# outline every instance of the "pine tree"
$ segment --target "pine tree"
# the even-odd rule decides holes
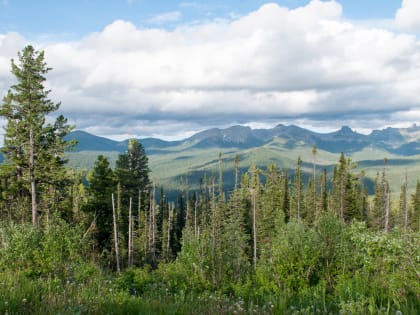
[[[315,184],[314,183],[313,178],[309,178],[307,186],[304,197],[305,202],[306,212],[304,217],[304,221],[309,225],[311,225],[314,221],[317,215],[316,211],[317,197],[315,193],[314,195],[314,188]]]
[[[255,269],[257,265],[257,261],[259,253],[259,245],[260,247],[258,236],[259,231],[258,230],[259,221],[260,203],[259,201],[261,192],[260,171],[254,163],[250,168],[251,177],[249,187],[252,208],[251,209],[251,213],[250,218],[251,216],[252,232],[252,245],[253,251],[252,258],[254,269]]]
[[[420,181],[418,180],[416,184],[416,188],[414,193],[412,196],[412,210],[409,215],[408,217],[409,225],[414,231],[420,231]]]
[[[311,212],[313,213],[313,217],[315,217],[318,215],[317,202],[317,191],[316,172],[316,164],[317,148],[315,144],[312,149],[313,161],[313,171],[312,184],[313,182],[312,189],[312,193],[313,207],[309,207]]]
[[[88,200],[82,209],[86,212],[92,215],[96,224],[96,230],[95,237],[100,251],[105,249],[110,250],[112,245],[113,221],[113,216],[112,195],[116,187],[116,183],[113,171],[112,170],[106,157],[100,154],[95,162],[94,167],[87,177],[89,184],[87,188]]]
[[[376,227],[377,229],[382,230],[389,231],[390,225],[390,200],[389,183],[386,177],[385,167],[381,174],[378,173],[375,182],[375,192],[373,200],[373,207],[371,217],[372,226]]]
[[[349,222],[354,219],[361,220],[363,215],[362,214],[366,206],[366,201],[365,190],[361,182],[361,178],[363,177],[363,171],[359,174],[353,174],[352,170],[356,168],[356,164],[352,162],[350,158],[346,158],[343,153],[341,153],[338,166],[334,167],[332,182],[332,195],[330,199],[330,207],[339,218],[344,221]],[[325,177],[324,181],[326,181],[326,172]],[[324,184],[326,187],[326,182]]]
[[[282,193],[282,177],[274,164],[271,164],[263,174],[266,178],[264,188],[262,191],[261,202],[261,208],[258,225],[258,238],[261,242],[261,252],[270,256],[271,243],[275,236],[276,220],[277,222],[277,227],[280,227],[279,222],[284,222],[284,218],[282,208],[282,200],[283,202]]]
[[[64,177],[64,151],[70,144],[63,140],[64,136],[72,129],[63,116],[59,116],[53,124],[45,122],[48,115],[59,109],[60,104],[54,104],[48,97],[50,91],[45,89],[44,84],[46,80],[45,75],[51,70],[44,61],[44,52],[35,51],[33,47],[28,44],[18,55],[19,60],[17,65],[13,59],[11,63],[12,68],[11,72],[17,78],[17,84],[12,86],[3,100],[0,115],[8,120],[5,128],[4,145],[2,150],[7,160],[6,164],[12,172],[10,176],[14,177],[16,182],[15,193],[22,195],[26,191],[31,198],[32,222],[34,226],[38,225],[38,208],[40,192],[49,193],[45,186],[51,185],[55,187]]]
[[[321,211],[324,213],[328,211],[328,189],[327,185],[328,181],[327,176],[327,170],[325,167],[321,178]]]
[[[150,170],[148,164],[148,158],[142,145],[136,139],[129,139],[127,152],[120,155],[116,163],[115,174],[121,186],[122,194],[122,208],[128,208],[129,199],[130,197],[137,201],[138,192],[142,191],[142,200],[147,203],[146,194],[150,188],[151,180],[150,182],[149,176]],[[136,204],[132,205],[136,207]]]
[[[284,174],[283,187],[283,195],[282,208],[284,215],[284,222],[287,223],[289,222],[290,218],[290,198],[289,179],[289,175],[287,169]]]
[[[399,208],[399,225],[403,227],[405,232],[407,232],[408,228],[409,218],[409,210],[408,193],[407,172],[407,170],[405,174],[405,179],[404,183],[401,187],[400,193]]]
[[[302,177],[302,160],[299,156],[298,158],[294,177],[292,195],[291,205],[292,203],[291,210],[291,216],[297,220],[301,220],[305,216],[304,193],[304,187]]]
[[[141,143],[134,139],[129,139],[127,151],[119,156],[116,162],[115,173],[119,188],[117,202],[118,214],[118,218],[121,234],[120,232],[121,243],[125,244],[130,238],[129,228],[130,226],[129,212],[130,204],[130,199],[132,209],[145,208],[148,204],[148,194],[150,186],[148,159]],[[143,204],[138,205],[138,201],[143,202]],[[133,219],[133,226],[135,223]],[[141,196],[139,197],[139,192]]]

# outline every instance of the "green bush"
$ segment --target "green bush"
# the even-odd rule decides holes
[[[85,253],[89,252],[89,243],[82,239],[82,234],[81,230],[70,226],[60,219],[56,218],[51,221],[49,226],[45,229],[37,228],[27,224],[15,224],[11,223],[0,227],[0,237],[1,241],[0,254],[0,265],[3,271],[8,271],[21,272],[30,277],[46,277],[59,278],[64,281],[70,281],[74,278],[75,274],[80,275],[84,272],[78,269],[90,266],[86,261]]]

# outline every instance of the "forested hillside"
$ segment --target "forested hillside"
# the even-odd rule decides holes
[[[353,131],[348,127],[343,127],[337,131],[329,133],[318,133],[295,126],[279,125],[270,129],[253,129],[242,126],[236,126],[225,129],[213,129],[201,132],[184,140],[176,141],[166,141],[150,138],[138,139],[148,156],[152,177],[172,195],[178,190],[180,177],[188,176],[192,185],[196,190],[201,177],[211,175],[217,167],[217,155],[223,153],[224,188],[233,189],[234,160],[237,155],[240,159],[239,168],[241,174],[247,171],[251,163],[263,168],[272,163],[292,174],[299,156],[302,160],[304,176],[311,172],[313,157],[311,152],[313,147],[317,148],[317,163],[321,169],[326,167],[330,172],[338,161],[341,151],[356,163],[359,171],[365,171],[365,182],[369,189],[369,193],[373,194],[373,182],[378,172],[381,172],[384,166],[384,159],[387,159],[387,172],[390,183],[391,194],[395,195],[399,193],[401,183],[405,180],[404,173],[409,168],[408,184],[412,193],[420,174],[420,156],[416,150],[420,147],[419,138],[420,128],[414,125],[409,128],[390,128],[372,131],[368,136]],[[119,154],[126,150],[129,141],[116,141],[96,136],[80,131],[74,131],[65,137],[66,140],[78,140],[78,145],[66,154],[69,160],[68,165],[79,170],[87,170],[92,168],[98,155],[105,155],[111,164],[115,164]]]
[[[117,153],[115,165],[104,155],[97,156],[92,168],[86,173],[68,166],[65,151],[75,145],[67,136],[72,128],[64,117],[51,114],[59,110],[59,104],[52,104],[44,87],[48,71],[43,54],[28,45],[11,64],[17,82],[3,100],[0,113],[7,121],[3,152],[5,160],[0,166],[1,187],[0,221],[0,313],[8,314],[418,314],[420,307],[420,181],[412,188],[407,179],[411,172],[408,168],[401,182],[391,184],[388,172],[389,162],[386,158],[373,180],[373,195],[369,196],[365,173],[343,152],[330,168],[322,164],[318,148],[312,146],[305,164],[300,156],[293,157],[293,171],[274,161],[263,167],[251,162],[245,168],[239,155],[227,161],[222,153],[216,156],[210,170],[193,179],[188,172],[179,178],[176,196],[168,196],[166,187],[151,177],[147,152],[140,141],[133,139],[126,142],[124,151]],[[231,163],[231,187],[224,187],[225,163]],[[391,194],[390,185],[399,185],[399,193]],[[105,139],[97,148],[108,143]]]

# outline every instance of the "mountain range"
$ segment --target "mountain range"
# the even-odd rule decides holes
[[[288,126],[280,124],[270,129],[253,129],[243,126],[234,126],[224,129],[215,128],[203,131],[183,140],[175,141],[166,141],[154,138],[139,139],[148,155],[159,154],[174,148],[178,148],[184,151],[192,149],[215,148],[225,148],[247,149],[260,147],[266,145],[276,139],[282,139],[285,148],[292,149],[304,145],[314,147],[329,152],[351,154],[367,148],[377,148],[396,155],[409,156],[420,154],[420,126],[413,125],[409,128],[388,128],[380,130],[374,130],[368,135],[355,132],[349,126],[344,126],[339,130],[328,133],[319,133],[293,125]],[[68,135],[66,139],[76,139],[78,143],[75,149],[76,152],[85,151],[111,151],[122,152],[126,150],[129,140],[116,141],[101,137],[82,131],[74,131]]]
[[[205,173],[210,176],[218,172],[219,155],[222,154],[223,168],[223,178],[227,188],[233,184],[234,162],[237,156],[240,160],[239,170],[244,173],[253,163],[262,168],[273,163],[281,169],[287,169],[292,176],[298,158],[303,159],[303,171],[310,175],[314,162],[319,170],[324,167],[331,172],[333,166],[337,164],[341,152],[351,159],[365,173],[371,189],[376,175],[386,167],[393,191],[398,193],[406,171],[409,170],[409,184],[412,188],[420,177],[420,126],[414,125],[408,128],[388,128],[380,130],[374,130],[369,134],[361,134],[346,126],[334,132],[324,133],[315,132],[298,126],[281,124],[269,129],[254,129],[243,126],[234,126],[224,129],[215,128],[203,131],[183,140],[169,141],[153,138],[138,139],[147,152],[152,179],[171,190],[178,189],[181,178],[189,177],[191,183],[198,183]],[[99,153],[105,155],[113,166],[121,153],[127,150],[128,140],[116,141],[101,137],[82,131],[74,131],[67,136],[67,140],[76,139],[78,143],[74,150],[68,153],[69,165],[77,169],[88,170],[92,168]],[[316,156],[312,153],[316,145]]]

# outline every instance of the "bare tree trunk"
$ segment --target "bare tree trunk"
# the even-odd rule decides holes
[[[121,224],[121,183],[118,183],[117,186],[117,206],[116,210],[117,216],[117,223],[120,224]]]
[[[313,158],[313,200],[314,204],[313,205],[314,209],[313,210],[316,218],[317,216],[318,218],[317,207],[316,188],[316,159],[317,149],[315,145],[312,150]]]
[[[194,211],[194,235],[197,239],[197,215],[198,199],[199,197],[197,193],[194,195],[196,196],[195,200]]]
[[[156,216],[155,195],[155,191],[156,187],[153,183],[153,188],[150,200],[150,225],[149,229],[150,233],[149,238],[150,244],[149,242],[151,257],[153,267],[154,266],[156,262]]]
[[[112,192],[112,200],[113,218],[113,222],[114,240],[115,252],[116,256],[117,272],[120,272],[119,252],[118,238],[117,223],[117,218],[115,206],[114,195]]]
[[[344,180],[343,175],[341,175],[340,182],[340,217],[343,221],[344,219]]]
[[[33,226],[38,226],[38,214],[37,191],[36,187],[35,168],[35,163],[34,158],[35,154],[33,129],[31,128],[29,131],[29,170],[31,191],[32,213],[32,222]]]
[[[168,262],[169,260],[170,246],[170,242],[171,224],[171,219],[174,207],[174,205],[172,202],[169,206],[168,217],[168,222],[167,239],[167,245],[166,243],[167,248],[166,249],[167,256],[166,258]]]
[[[251,189],[252,202],[253,206],[253,223],[252,221],[253,229],[253,261],[254,269],[256,269],[257,259],[257,240],[256,221],[256,193],[255,189]]]
[[[215,194],[215,185],[214,176],[212,179],[211,191],[211,195],[212,201],[211,199],[212,218],[212,252],[213,256],[214,256],[216,244],[216,231],[215,227],[216,213]]]
[[[189,180],[187,175],[186,178],[186,195],[185,199],[186,203],[186,210],[185,221],[185,225],[187,228],[191,228],[192,224],[191,219],[191,214],[189,198]]]
[[[385,213],[385,224],[384,229],[385,233],[388,233],[390,229],[390,194],[389,187],[387,184],[386,189],[386,196]]]
[[[129,216],[128,221],[129,225],[128,229],[128,267],[130,267],[133,263],[133,226],[132,207],[132,199],[130,196],[129,203]]]
[[[234,188],[235,192],[237,191],[238,187],[238,183],[239,169],[238,171],[239,165],[239,156],[237,155],[236,154],[234,162],[235,174],[235,184]]]
[[[219,185],[218,190],[219,188],[219,196],[222,196],[223,177],[222,166],[222,154],[223,153],[219,152],[219,163],[218,161],[219,169]]]
[[[405,183],[404,200],[404,231],[407,232],[408,226],[408,180],[407,171],[406,169],[405,176]]]

